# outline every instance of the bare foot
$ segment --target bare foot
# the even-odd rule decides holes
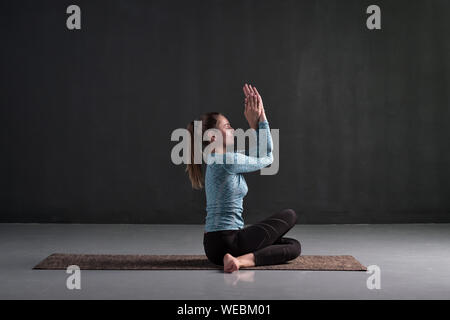
[[[224,272],[228,272],[231,273],[235,271],[239,270],[239,260],[231,255],[232,254],[226,253],[228,254],[225,254],[223,259],[224,267]]]

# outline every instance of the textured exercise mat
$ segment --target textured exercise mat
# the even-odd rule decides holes
[[[72,254],[54,253],[43,260],[32,269],[66,269],[71,265],[76,265],[82,270],[196,270],[219,269],[223,270],[223,266],[219,266],[210,262],[205,255],[136,255],[114,254]],[[303,255],[283,264],[259,266],[242,268],[239,270],[306,270],[329,271],[365,271],[368,269],[351,255]]]

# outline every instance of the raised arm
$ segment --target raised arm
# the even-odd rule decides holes
[[[257,145],[255,155],[252,155],[251,151],[249,155],[240,153],[228,153],[224,154],[225,157],[223,165],[226,171],[230,173],[243,173],[257,171],[269,165],[273,162],[273,153],[272,155],[273,144],[269,125],[267,120],[259,122],[257,138]]]
[[[251,128],[253,129],[256,136],[256,141],[259,141],[259,122],[267,121],[265,113],[264,107],[261,96],[255,87],[245,84],[243,89],[245,96],[245,110],[244,114]],[[257,148],[259,144],[258,142],[255,147],[253,146],[243,151],[247,156],[252,155],[258,155],[258,150]],[[257,98],[255,110],[252,115],[252,107],[253,105],[249,103],[251,98],[248,98],[254,96]]]
[[[240,153],[226,153],[223,165],[226,170],[231,173],[242,173],[256,171],[261,169],[269,165],[273,162],[273,157],[272,152],[273,144],[269,124],[266,117],[261,97],[255,87],[251,87],[246,84],[244,87],[244,94],[246,94],[245,103],[245,111],[244,113],[251,127],[256,130],[256,145],[244,154]],[[256,118],[257,120],[256,125],[254,122]]]

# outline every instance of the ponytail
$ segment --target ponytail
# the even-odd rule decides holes
[[[195,140],[194,131],[194,121],[192,121],[188,124],[187,129],[189,130],[191,138],[190,143],[190,163],[187,164],[185,171],[187,172],[193,188],[198,190],[203,188],[204,184],[204,179],[203,175],[202,164],[198,164],[194,163],[194,138]],[[198,121],[202,121],[202,133],[211,128],[215,128],[217,121],[217,116],[221,114],[217,112],[210,112],[202,115]],[[209,142],[202,141],[202,150],[208,143]]]
[[[194,121],[193,121],[188,125],[187,129],[189,130],[191,138],[190,143],[190,163],[187,164],[186,169],[188,173],[192,186],[193,189],[201,189],[203,186],[203,179],[202,166],[203,165],[194,163],[194,138],[195,140],[194,133]]]

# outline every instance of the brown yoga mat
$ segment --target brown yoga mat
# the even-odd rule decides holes
[[[219,269],[223,270],[223,266],[216,265],[209,261],[205,255],[136,255],[114,254],[72,254],[54,253],[43,260],[32,269],[66,269],[70,265],[76,265],[82,270],[196,270]],[[329,271],[365,271],[368,269],[351,255],[338,255],[334,256],[326,255],[303,255],[295,259],[282,264],[247,267],[239,270],[306,270]]]

